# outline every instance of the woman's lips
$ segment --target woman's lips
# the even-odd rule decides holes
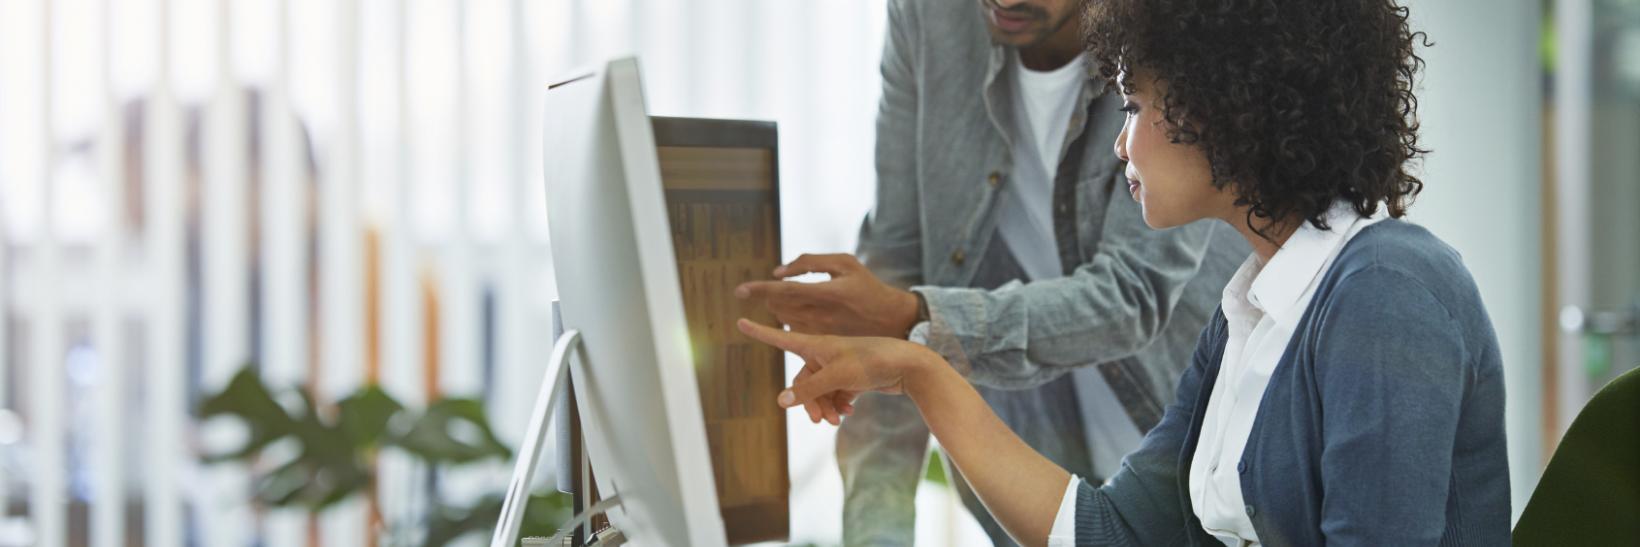
[[[1013,33],[1023,31],[1033,20],[1028,17],[1022,17],[1016,14],[999,9],[992,9],[992,18],[998,28],[1006,32]]]
[[[1128,178],[1128,186],[1130,191],[1130,195],[1136,200],[1140,199],[1138,194],[1141,183],[1138,179],[1132,178]]]

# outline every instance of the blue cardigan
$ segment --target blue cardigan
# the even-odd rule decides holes
[[[1262,543],[1268,546],[1375,545],[1509,545],[1510,495],[1505,444],[1503,374],[1496,337],[1472,279],[1457,253],[1423,228],[1388,219],[1362,230],[1348,243],[1326,273],[1269,382],[1238,469],[1247,511]],[[1195,355],[1162,419],[1105,486],[1078,485],[1076,539],[1082,545],[1219,545],[1201,529],[1188,497],[1189,468],[1227,339],[1226,321],[1220,311],[1201,335]]]

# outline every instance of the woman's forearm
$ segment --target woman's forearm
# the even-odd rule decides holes
[[[1069,473],[1038,453],[1025,443],[1000,420],[974,388],[944,361],[922,365],[905,377],[904,392],[914,401],[933,434],[994,518],[1020,543],[1027,546],[1045,545],[1070,477]]]

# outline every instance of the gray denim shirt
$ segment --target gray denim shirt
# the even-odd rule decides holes
[[[1127,419],[1142,433],[1157,424],[1227,278],[1249,251],[1243,239],[1221,223],[1204,222],[1166,230],[1150,229],[1129,194],[1112,144],[1123,123],[1118,96],[1093,77],[1086,82],[1074,110],[1054,182],[1055,242],[1067,271],[1064,277],[993,288],[980,281],[997,277],[996,268],[1018,267],[996,261],[997,203],[1014,163],[1034,160],[1011,157],[1011,90],[1001,80],[1012,54],[990,41],[978,4],[937,0],[891,0],[882,64],[883,91],[877,123],[877,203],[861,228],[859,254],[866,265],[884,281],[922,293],[929,306],[928,344],[979,387],[1014,390],[1036,389],[1069,374],[1077,390],[1102,380],[1120,401],[1128,416],[1085,416],[1085,420]],[[913,405],[899,396],[865,396],[840,431],[836,447],[845,487],[844,527],[846,544],[910,544],[915,490],[923,472],[929,432]],[[1039,448],[1053,439],[1034,439],[1015,428],[1027,442]],[[1012,426],[1023,418],[996,410]]]

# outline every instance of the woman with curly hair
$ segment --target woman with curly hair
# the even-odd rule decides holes
[[[1504,387],[1497,341],[1472,279],[1456,252],[1422,228],[1399,220],[1423,184],[1408,168],[1420,156],[1413,79],[1423,65],[1413,47],[1430,45],[1408,26],[1408,11],[1393,0],[1094,0],[1088,8],[1089,54],[1123,97],[1128,118],[1114,145],[1148,225],[1158,230],[1206,219],[1228,222],[1255,248],[1229,285],[1161,422],[1106,484],[1088,484],[1035,453],[994,416],[979,395],[953,368],[923,346],[897,340],[806,336],[741,321],[744,333],[801,355],[808,364],[779,399],[781,406],[830,405],[843,412],[859,391],[907,394],[989,511],[1023,545],[1506,545],[1509,541],[1509,491],[1503,420]]]

